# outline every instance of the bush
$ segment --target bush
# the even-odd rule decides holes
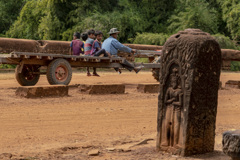
[[[6,37],[6,35],[2,34],[0,34],[0,37]]]
[[[141,44],[156,45],[162,45],[160,46],[164,45],[164,44],[169,37],[169,35],[161,33],[141,33],[143,34],[137,33],[137,35],[134,41],[132,42],[136,44]]]
[[[231,71],[240,71],[240,62],[236,61],[231,61],[231,66],[230,67]]]
[[[238,49],[237,45],[231,40],[230,39],[230,38],[225,36],[221,34],[215,34],[217,35],[212,35],[216,40],[219,44],[222,49]]]
[[[0,67],[0,69],[15,69],[16,67],[16,65],[5,64],[1,64]]]

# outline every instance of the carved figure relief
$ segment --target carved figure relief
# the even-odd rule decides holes
[[[161,151],[166,151],[172,154],[184,156],[189,156],[195,154],[210,152],[214,150],[215,127],[217,107],[218,89],[221,64],[221,52],[220,47],[216,40],[207,33],[197,29],[186,29],[170,37],[163,46],[161,58],[161,68],[159,74],[160,90],[158,98],[158,116],[157,121],[158,125],[157,130],[157,149]]]
[[[162,131],[163,131],[162,136],[162,141],[161,146],[166,147],[168,147],[181,148],[181,144],[179,142],[180,136],[181,116],[182,109],[183,103],[183,94],[181,86],[181,81],[178,70],[179,71],[178,67],[174,67],[171,72],[169,77],[170,81],[170,85],[167,89],[165,98],[164,103],[165,101],[165,116],[163,120]]]

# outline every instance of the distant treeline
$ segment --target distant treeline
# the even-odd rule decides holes
[[[163,45],[167,38],[171,35],[187,28],[198,28],[215,36],[220,43],[222,48],[230,48],[237,49],[237,42],[240,41],[240,0],[17,0],[0,0],[0,36],[18,38],[52,40],[71,40],[74,31],[84,32],[91,28],[102,31],[106,37],[109,30],[114,27],[118,28],[121,32],[119,39],[122,42],[152,44]]]

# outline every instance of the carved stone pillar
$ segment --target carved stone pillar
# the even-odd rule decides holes
[[[240,130],[237,130],[233,131],[227,131],[223,133],[222,146],[223,144],[223,152],[232,158],[232,160],[240,160]]]
[[[160,89],[158,109],[158,124],[157,129],[158,133],[157,138],[157,149],[166,151],[176,155],[187,156],[194,154],[199,154],[214,151],[215,126],[217,109],[218,90],[221,65],[221,50],[218,43],[209,34],[197,29],[186,29],[170,37],[163,47],[161,60],[160,81]]]

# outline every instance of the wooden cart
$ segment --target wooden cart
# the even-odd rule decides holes
[[[15,72],[16,78],[19,84],[23,86],[32,86],[37,83],[39,79],[41,74],[46,74],[47,79],[50,85],[61,84],[67,85],[70,83],[72,76],[72,67],[85,67],[108,68],[123,68],[121,63],[125,58],[118,57],[114,57],[110,58],[106,57],[79,56],[70,55],[38,53],[20,52],[13,52],[9,54],[0,54],[0,64],[13,64],[17,65]],[[133,63],[134,66],[142,65],[146,68],[150,68],[159,69],[161,65],[150,63]],[[46,72],[41,72],[39,68],[43,66],[47,66]],[[141,57],[139,52],[137,57]],[[152,51],[150,54],[152,58]],[[143,53],[146,54],[146,52]]]

